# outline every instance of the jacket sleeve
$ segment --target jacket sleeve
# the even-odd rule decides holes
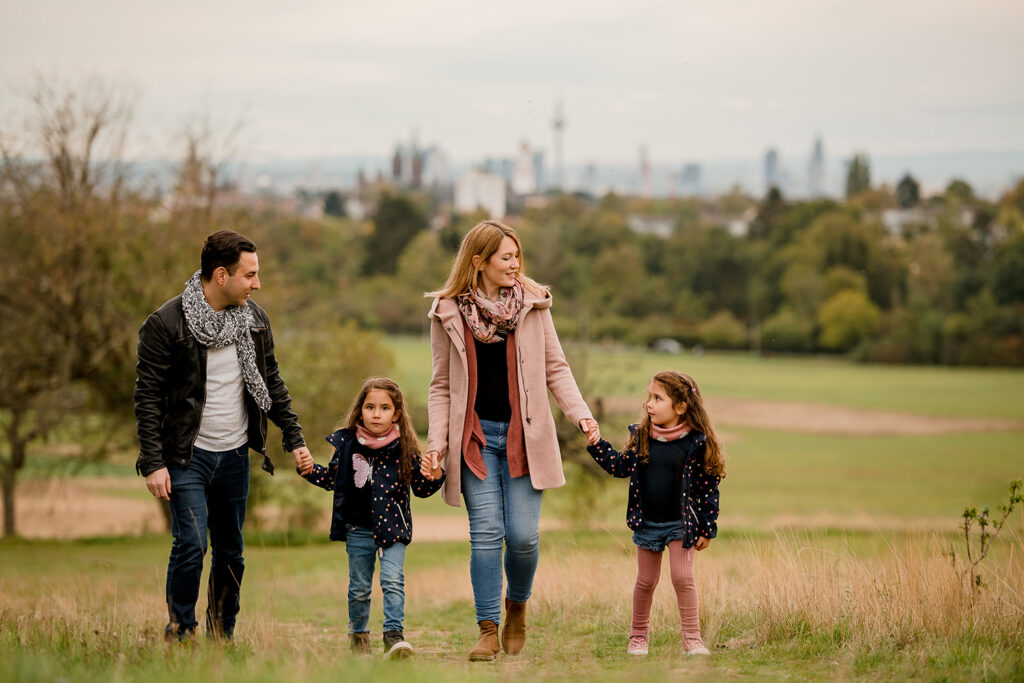
[[[334,456],[327,467],[315,463],[313,469],[309,474],[302,475],[305,480],[314,485],[329,491],[334,491],[336,479],[339,470],[340,456],[337,450]],[[295,469],[298,473],[298,468]]]
[[[439,479],[435,480],[426,479],[420,471],[420,457],[418,456],[414,459],[411,484],[411,490],[417,497],[426,498],[434,494],[440,489],[446,478],[446,474],[443,473]]]
[[[166,389],[171,363],[171,342],[170,335],[160,317],[155,313],[150,315],[140,328],[137,355],[137,374],[134,391],[134,403],[140,452],[136,465],[136,473],[146,476],[166,466],[164,461],[161,427],[164,419]]]
[[[443,456],[447,453],[450,410],[450,340],[440,321],[432,318],[430,336],[432,360],[432,373],[428,395],[428,424],[427,451],[436,451]]]
[[[273,335],[268,319],[266,326],[267,336],[265,354],[266,371],[267,375],[266,380],[268,391],[272,403],[268,418],[282,430],[282,446],[287,453],[305,445],[304,439],[297,415],[292,408],[290,394],[280,374],[278,363],[275,356]]]
[[[593,419],[592,413],[582,396],[561,346],[548,309],[540,309],[535,312],[540,315],[544,331],[545,361],[545,375],[548,388],[562,412],[577,426],[583,418]]]
[[[717,521],[719,514],[719,485],[721,477],[707,473],[704,468],[704,454],[706,450],[706,444],[701,444],[700,453],[694,465],[695,469],[691,475],[690,501],[697,523],[697,535],[707,538],[715,538],[717,534]]]
[[[636,457],[634,452],[628,450],[621,453],[615,450],[607,440],[602,439],[595,445],[587,445],[587,451],[604,470],[613,476],[619,478],[629,477],[634,471],[636,464]]]

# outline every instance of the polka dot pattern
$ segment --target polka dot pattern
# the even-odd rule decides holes
[[[417,497],[426,498],[440,489],[445,477],[435,481],[426,479],[419,471],[419,455],[414,459],[411,486],[401,483],[399,464],[401,449],[400,440],[396,440],[376,452],[370,479],[372,530],[373,537],[377,547],[386,548],[397,542],[408,544],[412,539],[412,522],[410,502],[410,489]],[[352,452],[358,443],[354,428],[344,428],[333,433],[326,438],[336,450],[327,468],[316,463],[312,472],[304,477],[309,482],[334,493],[332,525],[330,535],[331,540],[344,541],[346,537],[344,507],[345,481],[352,478]]]
[[[668,444],[681,450],[684,461],[681,490],[684,527],[683,547],[693,547],[699,537],[714,538],[717,534],[717,521],[719,514],[719,484],[722,478],[707,473],[704,469],[704,454],[706,450],[706,436],[697,430],[692,430],[682,438]],[[618,478],[630,477],[626,518],[627,526],[635,531],[642,527],[644,520],[638,471],[638,458],[634,450],[616,451],[608,441],[602,439],[599,443],[586,448],[596,463],[611,475]],[[636,428],[632,425],[630,431]]]

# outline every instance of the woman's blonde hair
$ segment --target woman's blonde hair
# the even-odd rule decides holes
[[[703,433],[706,438],[706,447],[704,459],[704,469],[709,474],[724,478],[726,475],[724,454],[703,403],[701,391],[691,376],[673,371],[664,371],[656,374],[652,379],[664,388],[674,408],[686,407],[681,419],[687,426]],[[649,443],[651,435],[651,419],[645,408],[643,418],[630,437],[625,450],[633,450],[641,462],[647,462],[649,458]]]
[[[474,291],[479,286],[480,268],[473,265],[473,257],[481,256],[481,263],[487,262],[498,250],[505,237],[511,238],[515,242],[518,252],[519,267],[517,278],[528,294],[540,297],[546,296],[547,288],[525,276],[525,260],[521,242],[516,232],[510,227],[497,221],[488,220],[478,223],[463,238],[447,279],[443,286],[438,290],[426,293],[427,297],[451,298]]]
[[[384,390],[391,399],[395,409],[395,413],[398,418],[396,422],[399,428],[401,449],[400,460],[400,478],[403,484],[410,484],[416,458],[419,453],[418,438],[412,424],[402,392],[398,384],[389,378],[383,377],[371,377],[365,380],[359,392],[350,407],[346,419],[337,426],[341,428],[354,428],[361,423],[362,407],[370,390]]]

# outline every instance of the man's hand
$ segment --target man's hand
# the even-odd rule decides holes
[[[146,476],[146,484],[149,491],[154,497],[169,501],[169,495],[171,491],[171,480],[167,468],[163,467],[153,472]]]
[[[443,475],[443,471],[440,467],[439,462],[440,454],[436,451],[428,451],[421,459],[420,467],[421,473],[424,477],[430,480],[437,480]]]
[[[580,427],[586,436],[587,438],[588,445],[596,445],[601,439],[599,424],[595,419],[585,418],[580,421]]]
[[[307,447],[303,446],[291,451],[295,461],[296,467],[302,475],[306,475],[312,472],[314,467],[314,459]]]
[[[695,544],[695,550],[700,551],[706,549],[710,545],[711,539],[704,537],[699,537]]]

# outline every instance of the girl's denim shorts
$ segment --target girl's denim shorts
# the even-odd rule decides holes
[[[668,522],[653,522],[644,520],[641,529],[634,532],[632,539],[635,545],[653,552],[662,552],[672,540],[683,540],[685,535],[685,528],[684,519],[674,521]]]

